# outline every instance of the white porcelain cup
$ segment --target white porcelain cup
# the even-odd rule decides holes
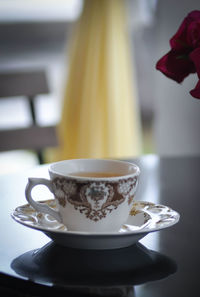
[[[92,159],[72,159],[51,164],[49,170],[50,180],[42,178],[29,178],[28,183],[25,190],[26,198],[29,203],[36,211],[48,214],[66,226],[69,231],[100,232],[111,232],[118,231],[128,218],[132,205],[138,183],[138,179],[140,172],[139,167],[132,163],[114,160]],[[36,186],[41,184],[47,186],[54,195],[58,210],[54,210],[45,204],[34,201],[31,194],[32,189]],[[93,172],[97,173],[98,177],[91,176]],[[108,176],[102,176],[103,173]]]

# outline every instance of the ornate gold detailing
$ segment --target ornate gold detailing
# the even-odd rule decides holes
[[[119,232],[120,233],[136,231],[142,231],[150,232],[153,230],[159,230],[164,228],[169,227],[177,222],[179,218],[179,214],[175,211],[168,207],[163,205],[154,204],[150,202],[138,201],[133,204],[133,206],[126,224],[125,223]],[[44,230],[52,232],[56,231],[63,232],[67,232],[67,227],[62,224],[58,222],[50,216],[42,213],[39,213],[28,204],[17,207],[11,216],[18,222],[28,227],[37,228],[35,229],[41,230],[46,229]],[[53,200],[49,200],[41,201],[39,203],[46,204],[56,210],[56,202],[54,198]],[[155,212],[154,209],[159,209],[159,212]]]
[[[83,183],[76,183],[70,179],[62,178],[55,178],[53,181],[53,186],[54,194],[58,201],[61,206],[65,207],[67,203],[72,204],[76,210],[78,210],[86,216],[87,218],[96,222],[104,218],[126,200],[129,205],[132,203],[134,197],[137,181],[137,177],[127,179],[123,179],[117,182],[110,182],[98,181]]]

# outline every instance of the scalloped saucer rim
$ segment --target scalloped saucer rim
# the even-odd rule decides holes
[[[65,234],[73,236],[108,236],[115,236],[134,235],[138,235],[142,233],[148,233],[161,230],[172,226],[179,222],[180,216],[178,212],[167,206],[146,201],[135,201],[127,221],[118,232],[103,232],[99,233],[95,232],[71,231],[63,228],[66,227],[55,220],[49,222],[56,222],[59,228],[57,229],[54,228],[42,226],[40,222],[35,223],[26,222],[28,221],[19,217],[21,213],[23,217],[23,210],[27,208],[31,208],[36,217],[36,215],[42,218],[42,214],[35,211],[29,204],[25,204],[17,207],[11,214],[11,217],[17,222],[25,226],[39,231],[46,232],[50,233],[51,232],[64,235]],[[137,225],[133,225],[133,218],[136,218],[140,213],[147,217],[147,221],[142,224],[141,227],[137,227]],[[54,203],[53,199],[49,200],[45,200],[39,202],[43,203]],[[43,215],[47,218],[51,217],[48,215]],[[157,212],[154,211],[157,210]]]

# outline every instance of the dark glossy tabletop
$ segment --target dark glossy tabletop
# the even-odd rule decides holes
[[[68,248],[55,245],[46,235],[39,231],[31,229],[17,223],[11,218],[10,213],[18,206],[26,203],[24,191],[28,176],[48,177],[48,166],[44,165],[22,173],[0,176],[0,281],[0,296],[43,296],[47,294],[51,296],[131,296],[178,297],[199,296],[199,278],[200,224],[199,214],[200,204],[200,157],[160,158],[156,156],[147,156],[133,161],[141,167],[141,175],[136,200],[151,201],[169,206],[180,213],[180,221],[174,226],[148,235],[135,245],[126,248],[113,250],[84,250]],[[42,188],[40,192],[40,198],[49,199],[50,195],[47,190]]]

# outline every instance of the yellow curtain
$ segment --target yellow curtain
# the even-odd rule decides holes
[[[55,159],[59,160],[75,158],[126,158],[136,156],[141,153],[141,142],[140,119],[137,103],[137,88],[133,74],[134,67],[130,52],[130,47],[126,21],[125,6],[125,0],[85,0],[83,11],[77,23],[74,31],[69,41],[70,45],[69,68],[67,80],[61,120],[58,126],[58,133],[60,141],[60,146],[57,151]]]

